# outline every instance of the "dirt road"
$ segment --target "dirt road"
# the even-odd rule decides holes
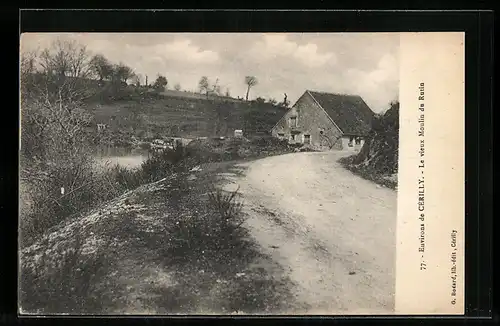
[[[228,176],[232,183],[225,186],[232,189],[239,184],[248,216],[247,225],[255,239],[274,260],[281,265],[297,285],[292,289],[298,301],[307,303],[311,308],[307,313],[327,314],[392,313],[394,308],[394,283],[396,207],[396,192],[363,179],[342,168],[336,161],[342,154],[338,152],[322,153],[296,153],[266,158],[240,165],[246,171],[241,175]]]

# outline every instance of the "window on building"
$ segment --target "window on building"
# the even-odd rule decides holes
[[[290,137],[290,139],[293,143],[296,139],[296,135],[295,134],[291,134]]]
[[[310,144],[311,142],[311,136],[309,135],[304,135],[304,144]]]
[[[290,117],[290,127],[297,127],[297,117]]]
[[[278,137],[282,138],[283,136],[284,138],[284,133],[278,133]]]
[[[355,137],[351,136],[350,135],[348,145],[349,147],[353,147],[354,143],[354,138]]]
[[[324,134],[324,130],[320,130],[320,135],[323,135]]]
[[[356,145],[360,145],[361,143],[361,137],[356,137],[355,139],[355,143]]]

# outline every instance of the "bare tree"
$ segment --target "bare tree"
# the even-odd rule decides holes
[[[58,39],[52,43],[50,48],[45,49],[41,54],[40,59],[40,63],[45,73],[61,77],[85,78],[89,76],[90,71],[89,56],[86,47],[77,43],[75,40],[65,41]]]
[[[215,94],[220,96],[221,94],[221,88],[219,84],[218,85],[219,79],[217,78],[215,82],[212,86],[211,92]]]
[[[46,92],[41,86],[42,92],[21,103],[21,116],[20,181],[24,185],[25,193],[32,203],[23,213],[20,222],[20,232],[23,243],[33,241],[46,230],[68,216],[86,209],[97,202],[102,198],[111,198],[113,194],[113,187],[105,185],[97,172],[90,145],[93,139],[87,128],[91,125],[92,117],[86,110],[81,107],[77,96],[68,97],[70,93],[62,91],[66,89],[62,84],[56,94]],[[63,195],[56,190],[63,186],[66,191]]]
[[[245,84],[247,85],[246,100],[247,102],[248,100],[248,99],[250,88],[258,84],[258,81],[256,77],[252,76],[246,76],[245,79]]]
[[[35,80],[35,75],[37,72],[37,51],[31,51],[29,52],[25,52],[21,54],[20,63],[20,82],[21,90],[22,94],[26,95],[33,88]]]
[[[50,227],[56,224],[66,217],[89,208],[100,200],[112,199],[117,194],[113,185],[106,177],[98,172],[91,146],[97,139],[91,129],[93,117],[82,105],[82,100],[94,91],[85,81],[91,69],[85,48],[73,42],[66,43],[61,41],[53,44],[51,48],[43,50],[39,56],[30,53],[22,55],[20,71],[21,87],[21,153],[20,179],[25,185],[32,205],[20,221],[21,239],[34,239]],[[26,83],[34,73],[37,77],[34,83]],[[59,190],[62,186],[66,190],[63,195]],[[42,68],[37,72],[37,63]]]
[[[26,76],[26,75],[35,73],[36,69],[37,52],[35,51],[29,51],[21,54],[21,60],[20,67],[21,71],[20,75],[22,76]]]
[[[85,89],[84,85],[72,83],[71,78],[65,78],[56,84],[51,78],[40,78],[36,84],[29,85],[29,89],[21,88],[22,130],[21,145],[22,153],[29,157],[43,156],[47,158],[54,157],[58,150],[68,154],[78,150],[79,146],[77,146],[86,135],[86,129],[92,118],[85,110],[81,109],[80,105]],[[60,52],[52,53],[48,50],[43,51],[40,57],[43,69],[42,74],[52,74],[53,70],[47,70],[48,64],[57,69],[61,75],[67,69],[65,74],[83,74],[84,68],[74,62],[81,62],[81,51],[69,52],[62,51],[63,47],[58,42]],[[21,60],[21,80],[27,79],[29,75],[34,73],[34,65],[37,59],[36,54],[30,53]],[[65,62],[72,64],[66,66]],[[32,95],[26,96],[28,92]],[[72,58],[72,54],[77,55]]]
[[[74,56],[70,60],[70,76],[73,77],[85,78],[89,77],[90,73],[89,57],[87,52],[86,47],[82,46],[83,47],[74,47]]]
[[[41,70],[37,72],[36,82],[31,87],[29,92],[25,92],[25,95],[36,93],[43,97],[58,98],[63,98],[69,101],[79,101],[86,97],[93,95],[94,90],[89,86],[90,82],[89,78],[91,74],[91,66],[88,53],[85,46],[78,44],[75,40],[67,41],[59,39],[51,44],[49,48],[44,49],[35,60]],[[32,68],[22,68],[26,70]],[[27,62],[34,62],[33,60]]]

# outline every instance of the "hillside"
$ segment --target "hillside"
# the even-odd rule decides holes
[[[166,97],[178,97],[182,98],[199,99],[204,100],[208,97],[204,94],[187,91],[180,91],[168,89],[163,91],[160,94]],[[239,99],[231,97],[219,95],[217,95],[213,93],[209,93],[209,98],[212,99],[216,99],[233,102],[240,102],[244,100],[240,99]]]
[[[399,122],[399,102],[394,102],[391,106],[384,114],[375,118],[372,123],[372,128],[363,147],[358,154],[339,160],[346,168],[367,178],[389,187],[393,188],[397,188],[398,156]]]
[[[231,97],[210,95],[207,99],[206,95],[190,92],[170,90],[159,91],[142,86],[138,87],[121,83],[101,82],[92,79],[67,77],[61,89],[74,93],[76,89],[84,98],[84,106],[93,115],[93,121],[89,127],[89,132],[96,131],[96,124],[104,124],[108,126],[106,133],[124,140],[133,136],[140,138],[163,137],[203,137],[232,135],[235,129],[242,129],[245,135],[249,136],[268,132],[283,115],[286,111],[286,107],[258,101],[245,101]],[[48,85],[55,88],[57,83],[39,74],[28,75],[28,84],[39,85]]]
[[[132,135],[140,138],[169,136],[184,137],[196,137],[227,136],[233,134],[235,129],[242,129],[246,135],[251,135],[268,132],[285,112],[286,108],[267,103],[247,102],[235,100],[217,99],[202,99],[149,93],[140,95],[136,94],[127,98],[110,102],[88,103],[87,108],[94,116],[95,123],[108,124],[108,131]]]

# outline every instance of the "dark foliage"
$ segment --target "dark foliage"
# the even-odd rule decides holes
[[[396,187],[396,183],[385,177],[398,173],[399,115],[399,102],[393,102],[388,110],[383,115],[375,116],[372,123],[372,129],[369,134],[365,143],[359,153],[353,156],[341,159],[340,162],[349,169],[367,178],[392,188]]]

